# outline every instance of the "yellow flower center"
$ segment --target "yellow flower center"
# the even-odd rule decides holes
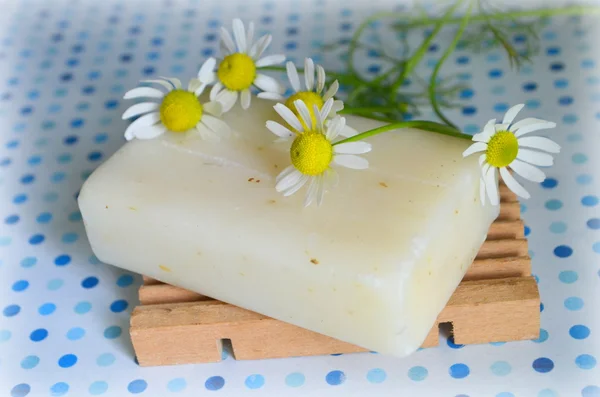
[[[304,102],[308,108],[310,113],[311,119],[313,126],[316,124],[316,118],[314,114],[313,106],[316,105],[319,110],[321,109],[324,103],[323,98],[318,94],[314,92],[310,91],[303,91],[294,94],[287,99],[285,103],[286,106],[293,111],[296,116],[300,116],[294,104],[295,100],[300,100]],[[301,118],[300,120],[305,130],[308,129],[304,122],[303,123]]]
[[[225,57],[218,67],[217,73],[219,81],[227,88],[230,90],[239,91],[250,88],[256,76],[256,66],[252,58],[246,54],[242,53],[235,53]]]
[[[333,157],[333,148],[331,144],[327,139],[324,134],[310,131],[300,134],[292,143],[290,151],[291,161],[295,168],[303,174],[313,176],[322,174],[329,166]]]
[[[202,118],[203,108],[197,97],[191,92],[179,89],[169,92],[164,98],[160,106],[159,112],[161,121],[169,131],[176,132],[185,132],[195,127]]]
[[[517,156],[519,148],[517,139],[513,133],[508,131],[499,131],[489,140],[486,152],[486,158],[488,163],[497,168],[505,167],[512,163]]]

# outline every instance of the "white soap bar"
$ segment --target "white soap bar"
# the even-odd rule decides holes
[[[367,156],[371,168],[361,171],[339,168],[340,185],[326,194],[323,206],[303,207],[304,191],[284,199],[274,188],[276,174],[289,165],[289,143],[273,143],[275,136],[264,127],[266,119],[281,121],[272,109],[273,103],[253,99],[252,108],[245,112],[237,107],[223,118],[239,136],[219,143],[209,143],[194,135],[168,134],[154,140],[128,142],[88,178],[78,199],[91,247],[101,261],[170,283],[323,334],[385,354],[404,356],[418,349],[483,243],[489,227],[498,214],[498,207],[482,206],[479,200],[480,169],[475,157],[463,159],[461,154],[471,142],[418,130],[393,131],[369,139],[374,148]],[[361,132],[382,125],[378,122],[349,116],[347,123]]]

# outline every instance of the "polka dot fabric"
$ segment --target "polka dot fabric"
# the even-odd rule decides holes
[[[444,76],[454,75],[471,87],[459,92],[460,107],[448,113],[468,133],[478,132],[489,118],[499,118],[511,104],[526,103],[524,115],[557,121],[558,128],[544,133],[564,147],[553,168],[546,169],[549,178],[539,185],[527,184],[533,198],[522,203],[533,268],[543,300],[539,340],[466,346],[444,339],[436,349],[424,349],[403,360],[371,353],[236,363],[226,352],[222,363],[154,368],[138,367],[128,336],[128,319],[135,302],[140,277],[100,263],[90,250],[75,199],[83,181],[124,142],[123,93],[142,79],[165,75],[192,78],[204,58],[217,54],[219,27],[237,16],[256,21],[257,31],[274,33],[273,48],[299,64],[306,55],[334,70],[343,66],[343,54],[335,51],[319,52],[321,45],[349,39],[363,17],[377,10],[406,9],[395,1],[258,0],[254,1],[177,0],[78,2],[59,0],[51,2],[8,2],[0,16],[0,211],[0,396],[193,396],[217,393],[224,395],[333,395],[354,396],[441,395],[453,397],[508,396],[600,396],[599,342],[600,262],[600,163],[597,152],[600,142],[600,52],[596,49],[600,23],[593,16],[548,18],[541,32],[540,55],[518,71],[511,70],[503,54],[495,49],[476,55],[460,47],[443,68]],[[356,60],[366,75],[377,75],[390,66],[377,50],[359,52]],[[426,76],[449,42],[446,33],[432,43],[418,72]],[[365,38],[375,46],[378,40],[391,40],[380,23],[368,28]],[[517,47],[524,48],[527,38],[517,34],[511,38]],[[423,117],[434,118],[426,108]]]

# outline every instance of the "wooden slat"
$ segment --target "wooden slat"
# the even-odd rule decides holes
[[[134,309],[131,319],[131,336],[140,366],[166,365],[221,361],[220,340],[231,339],[236,360],[273,358],[341,353],[361,352],[365,349],[234,306],[213,300],[200,302],[139,306]],[[438,318],[438,322],[452,322],[455,343],[476,343],[489,342],[492,334],[495,341],[530,339],[538,337],[539,329],[539,297],[535,280],[531,277],[493,280],[468,281],[461,283]],[[423,345],[427,347],[436,345],[438,340],[438,327],[437,322]]]
[[[531,275],[531,259],[527,256],[516,256],[512,257],[497,258],[481,259],[476,259],[470,267],[464,277],[462,281],[474,280],[491,279],[517,277],[527,276]]]
[[[513,202],[505,202],[500,205],[500,213],[498,219],[499,221],[516,220],[520,219],[520,203],[517,201]]]
[[[528,253],[528,245],[526,239],[506,239],[502,240],[486,240],[477,255],[477,259],[502,258],[520,256],[526,256]]]
[[[173,286],[169,284],[160,283],[160,284],[143,285],[139,290],[139,296],[140,304],[145,305],[152,305],[154,304],[169,303],[190,302],[213,299],[182,288]]]
[[[502,221],[500,220],[493,223],[492,224],[488,232],[487,236],[487,240],[511,239],[518,238],[524,238],[524,226],[523,221],[519,219],[520,220],[510,220]]]

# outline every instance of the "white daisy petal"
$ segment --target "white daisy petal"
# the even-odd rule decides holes
[[[484,177],[485,182],[486,186],[486,190],[491,204],[495,206],[499,204],[498,180],[497,172],[495,167],[489,167]]]
[[[536,167],[532,165],[522,161],[516,159],[508,166],[515,172],[519,175],[528,180],[539,183],[545,181],[546,177],[545,173]]]
[[[466,157],[472,154],[479,152],[481,152],[486,150],[488,145],[486,143],[480,142],[475,142],[464,151],[462,155],[464,157]]]
[[[311,178],[307,175],[302,175],[300,179],[293,185],[289,188],[283,191],[282,192],[285,197],[288,197],[292,195],[302,188],[308,181]]]
[[[197,124],[196,129],[202,139],[211,142],[215,142],[215,143],[220,141],[220,137],[213,131],[207,126],[203,123],[201,122]]]
[[[293,165],[291,165],[287,167],[280,173],[278,175],[276,178],[276,183],[278,183],[284,178],[294,172],[298,172]]]
[[[284,101],[285,99],[285,97],[280,94],[271,92],[261,92],[257,94],[257,97],[260,98],[269,100]]]
[[[138,128],[134,133],[136,138],[145,140],[148,139],[153,139],[165,133],[167,129],[164,125],[160,124],[153,124],[155,125],[144,126],[146,127]]]
[[[280,54],[276,54],[274,55],[270,55],[262,58],[258,60],[255,64],[257,68],[263,67],[280,64],[280,63],[284,62],[286,58],[284,55]]]
[[[249,89],[246,89],[242,91],[240,96],[241,100],[241,105],[244,110],[248,109],[250,107],[251,101],[251,93]]]
[[[223,111],[223,107],[220,102],[215,101],[211,101],[211,102],[204,103],[202,106],[206,112],[207,113],[214,116],[219,117],[222,115]]]
[[[254,44],[250,50],[249,55],[254,59],[261,57],[263,53],[270,44],[272,40],[272,36],[270,35],[264,35]]]
[[[312,91],[314,84],[315,73],[314,64],[313,60],[310,58],[305,58],[305,66],[304,71],[305,83],[307,91]]]
[[[143,83],[147,83],[158,84],[170,91],[173,89],[172,85],[168,82],[162,79],[151,79],[149,80],[142,80],[139,82]]]
[[[484,153],[482,154],[481,154],[478,160],[480,167],[482,167],[486,160],[487,155]]]
[[[279,193],[287,190],[294,186],[301,180],[304,175],[298,170],[294,169],[294,171],[287,174],[279,180],[276,184],[276,189]]]
[[[519,147],[527,147],[536,149],[544,151],[551,153],[559,153],[561,148],[558,144],[548,138],[536,136],[528,137],[519,138],[518,141]]]
[[[344,109],[344,104],[342,100],[334,100],[330,115],[328,116],[331,116],[340,111]]]
[[[331,98],[325,102],[320,112],[322,119],[324,120],[328,118],[332,110],[334,104],[334,100]]]
[[[308,130],[310,132],[313,128],[312,119],[308,108],[305,103],[301,100],[296,100],[295,102],[294,100],[294,105],[299,114],[301,118]]]
[[[288,78],[292,87],[295,92],[299,92],[301,89],[300,80],[295,65],[290,61],[286,62],[286,67]]]
[[[334,169],[332,168],[328,168],[325,172],[325,180],[329,188],[336,188],[339,182],[339,176],[338,172]]]
[[[224,87],[222,83],[218,82],[217,82],[211,89],[209,97],[211,101],[214,101],[218,95]]]
[[[200,85],[197,89],[193,91],[195,95],[196,96],[200,96],[204,91],[208,84],[200,83]]]
[[[318,178],[317,182],[317,191],[316,195],[317,201],[317,206],[323,205],[322,204],[324,198],[325,190],[325,182],[324,175],[322,174],[316,177]]]
[[[337,164],[344,167],[352,169],[362,170],[368,168],[369,164],[368,160],[358,156],[354,155],[335,155],[333,161]]]
[[[227,89],[224,89],[216,96],[215,101],[220,102],[222,106],[223,112],[227,112],[234,106],[236,102],[239,94],[235,91],[231,91]]]
[[[556,127],[556,123],[544,120],[533,118],[527,118],[514,123],[511,127],[511,131],[514,132],[516,137],[519,137],[528,133],[544,129],[550,129]]]
[[[324,68],[320,65],[316,65],[317,75],[317,80],[316,93],[320,94],[323,90],[325,85],[326,75]]]
[[[351,137],[357,135],[358,133],[359,132],[355,129],[347,125],[346,125],[339,131],[339,135],[348,138],[346,137]]]
[[[274,121],[268,120],[266,123],[266,127],[272,132],[276,135],[282,138],[290,138],[294,136],[295,134],[290,130],[284,126]]]
[[[319,133],[323,133],[324,125],[324,120],[320,111],[319,110],[317,104],[313,105],[313,113],[315,117],[316,125],[316,129]]]
[[[337,145],[333,146],[334,152],[336,154],[362,154],[370,152],[372,148],[371,144],[363,141],[359,141],[357,142],[350,142]]]
[[[220,119],[216,117],[204,114],[200,120],[204,124],[219,136],[226,136],[230,135],[231,131],[229,126],[225,122]]]
[[[526,105],[522,104],[518,104],[510,108],[505,114],[503,121],[504,124],[511,124],[517,115],[523,108]]]
[[[346,120],[345,118],[338,115],[334,118],[331,121],[328,126],[326,134],[326,138],[330,141],[333,141],[340,133],[340,132],[344,130],[346,125]]]
[[[519,148],[517,156],[518,159],[529,163],[534,165],[541,166],[550,166],[554,164],[553,158],[550,154],[544,153],[522,148]]]
[[[510,126],[509,124],[505,123],[503,124],[495,124],[494,128],[496,132],[504,131],[508,131]]]
[[[496,131],[495,128],[496,119],[492,119],[488,121],[484,127],[483,131],[479,133],[474,135],[472,140],[474,141],[481,142],[486,142],[486,144]]]
[[[283,94],[284,90],[281,84],[275,79],[269,76],[260,73],[257,74],[253,83],[255,85],[262,90],[268,92],[273,92]]]
[[[307,207],[311,205],[314,201],[316,201],[318,189],[318,185],[319,179],[316,177],[312,177],[314,178],[311,178],[307,193],[305,197],[304,206]]]
[[[526,199],[530,198],[530,195],[524,187],[518,182],[516,180],[504,166],[500,170],[500,174],[507,187],[518,196]]]
[[[304,131],[302,125],[297,117],[292,111],[291,109],[280,103],[279,103],[274,106],[275,111],[294,129],[300,132]]]
[[[140,117],[131,123],[127,128],[124,135],[132,134],[137,136],[137,131],[142,128],[158,123],[160,120],[160,116],[158,112],[153,112]]]
[[[197,76],[200,81],[204,83],[209,84],[213,82],[216,78],[214,70],[216,66],[216,59],[213,57],[211,57],[205,61],[199,70]]]
[[[325,93],[323,97],[323,100],[326,101],[329,99],[334,97],[339,89],[339,84],[337,80],[335,80]]]
[[[123,99],[131,99],[147,97],[150,98],[162,98],[166,95],[163,92],[155,88],[149,87],[137,87],[125,93]]]
[[[169,77],[159,76],[160,78],[165,80],[172,84],[174,88],[179,90],[180,89],[182,88],[182,85],[181,81],[177,78],[173,77]]]
[[[236,42],[238,51],[245,54],[247,50],[245,28],[243,22],[237,18],[233,20],[233,33],[235,41]]]
[[[236,52],[236,50],[234,42],[228,30],[223,27],[221,27],[221,42],[227,51],[228,55],[232,53]]]
[[[187,87],[187,91],[191,92],[195,92],[196,90],[197,89],[202,86],[202,82],[196,78],[191,78],[189,82]]]
[[[159,104],[151,102],[143,102],[145,103],[140,103],[133,105],[126,110],[122,116],[122,119],[127,119],[155,110],[159,108]]]
[[[252,45],[254,38],[255,26],[253,21],[250,21],[248,25],[247,34],[246,39],[247,47],[250,47]]]

